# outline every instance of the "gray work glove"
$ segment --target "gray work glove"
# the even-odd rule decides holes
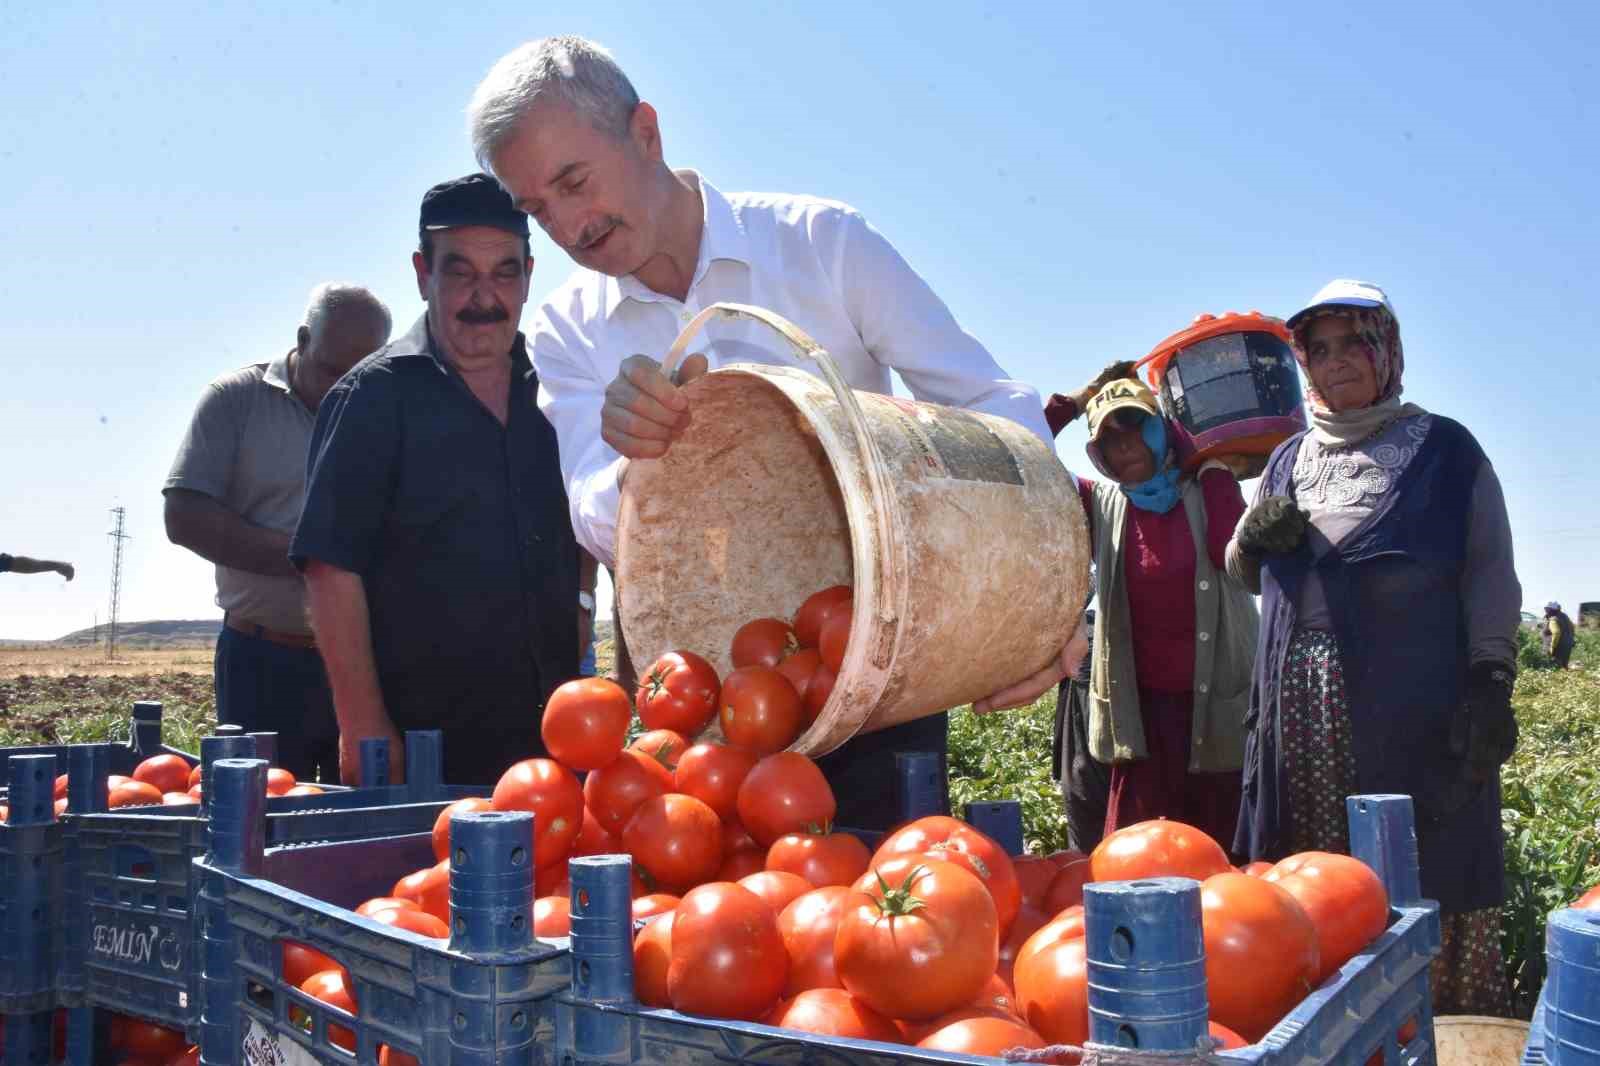
[[[1286,496],[1270,496],[1253,505],[1242,518],[1236,534],[1239,547],[1245,554],[1256,557],[1271,553],[1279,554],[1294,551],[1303,539],[1309,519],[1308,513],[1297,506],[1291,498]]]

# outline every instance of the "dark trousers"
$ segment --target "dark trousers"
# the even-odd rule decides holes
[[[1054,775],[1062,792],[1067,822],[1068,847],[1086,853],[1091,852],[1103,837],[1110,783],[1110,767],[1097,761],[1090,755],[1087,739],[1088,682],[1074,678],[1063,681],[1059,689],[1055,724]]]
[[[934,752],[947,773],[941,782],[939,813],[949,813],[947,768],[948,764],[948,714],[941,713],[879,731],[855,737],[834,752],[816,759],[816,764],[830,783],[837,802],[836,824],[850,829],[889,830],[902,821],[900,807],[895,755],[902,752]]]
[[[224,627],[219,633],[214,662],[214,680],[218,723],[240,725],[247,732],[277,732],[277,754],[272,764],[290,770],[299,781],[339,782],[337,725],[323,664],[318,650],[287,647]]]
[[[514,730],[489,730],[473,727],[442,727],[436,723],[409,725],[396,723],[402,734],[409,729],[442,729],[443,781],[450,785],[482,785],[493,786],[511,765],[525,759],[547,755],[540,736],[537,716],[530,714],[528,726]]]
[[[1575,641],[1569,641],[1558,643],[1553,647],[1551,654],[1555,664],[1559,669],[1568,669],[1571,655],[1574,649]]]

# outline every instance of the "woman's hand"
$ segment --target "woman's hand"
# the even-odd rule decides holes
[[[1081,620],[1072,636],[1057,656],[1041,671],[973,704],[973,712],[981,716],[995,711],[1012,709],[1029,705],[1046,693],[1056,688],[1063,679],[1076,673],[1089,648],[1089,637],[1086,623]]]
[[[1256,558],[1269,553],[1280,554],[1294,551],[1303,539],[1309,519],[1308,513],[1297,506],[1291,498],[1286,496],[1269,496],[1253,505],[1242,517],[1235,536],[1240,551]]]

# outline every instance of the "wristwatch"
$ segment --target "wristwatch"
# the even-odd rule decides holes
[[[595,611],[596,607],[596,603],[593,593],[586,591],[580,591],[578,595],[578,601],[580,608],[592,615]]]

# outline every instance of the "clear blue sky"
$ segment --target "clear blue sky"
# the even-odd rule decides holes
[[[73,560],[79,579],[0,577],[0,638],[51,638],[105,616],[109,587],[108,507],[129,509],[124,619],[214,616],[210,566],[164,540],[159,489],[201,387],[220,372],[279,355],[292,341],[308,290],[329,278],[368,283],[392,304],[401,329],[421,311],[409,263],[419,196],[430,183],[474,169],[461,116],[475,82],[499,55],[529,37],[576,32],[608,44],[661,117],[669,163],[698,168],[722,188],[808,192],[851,202],[881,227],[1008,370],[1047,392],[1078,385],[1111,358],[1138,356],[1200,311],[1256,308],[1284,315],[1332,276],[1358,276],[1384,284],[1398,306],[1408,354],[1407,398],[1463,421],[1481,440],[1506,486],[1526,604],[1600,598],[1600,477],[1594,472],[1600,233],[1600,4],[1342,4],[974,5],[522,3],[462,4],[11,4],[0,7],[0,291],[3,295],[0,550]],[[539,299],[571,270],[562,253],[540,241],[533,290]],[[1059,442],[1066,463],[1084,468],[1080,428]]]

